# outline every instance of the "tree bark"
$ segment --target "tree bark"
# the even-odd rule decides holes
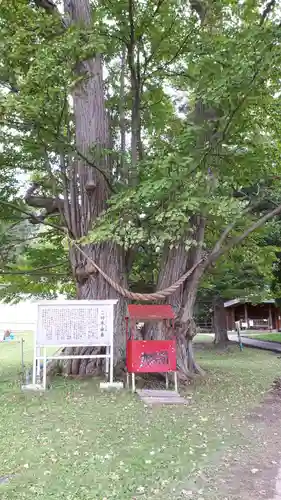
[[[126,127],[125,104],[125,84],[126,62],[126,46],[124,45],[122,49],[121,60],[120,85],[120,98],[119,103],[120,125],[120,172],[121,178],[125,184],[128,184],[129,179],[129,175],[127,158],[125,157],[126,151]]]
[[[65,212],[70,210],[71,233],[78,237],[87,235],[97,217],[105,210],[110,193],[105,177],[98,171],[101,170],[109,180],[111,176],[110,163],[106,150],[109,144],[110,135],[104,95],[102,58],[100,53],[96,53],[94,57],[85,61],[78,63],[76,70],[77,74],[85,77],[75,88],[72,95],[75,126],[75,143],[78,155],[69,165],[68,176],[69,181],[68,196],[64,198],[65,206]],[[116,293],[98,273],[93,274],[89,269],[89,262],[74,249],[70,248],[69,252],[74,276],[77,281],[77,299],[107,299],[118,298],[118,302],[115,312],[114,337],[114,359],[116,363],[124,356],[125,340],[124,320],[126,307],[126,300],[122,297],[117,297]],[[111,278],[126,287],[125,255],[123,250],[114,243],[109,242],[98,245],[89,244],[83,246],[84,252],[109,274]],[[91,25],[91,8],[89,0],[67,1],[64,6],[72,23],[87,27]],[[98,363],[94,360],[73,360],[65,364],[66,373],[74,375],[96,374]],[[75,353],[85,353],[85,348],[76,348]],[[86,354],[93,352],[94,348],[88,348]],[[83,270],[82,275],[77,272]]]
[[[118,299],[118,303],[115,307],[114,322],[114,360],[115,364],[125,357],[125,320],[127,301],[122,297],[118,296],[117,292],[109,285],[99,273],[95,273],[90,275],[87,279],[83,279],[77,283],[77,290],[78,298],[86,300],[93,299]],[[115,281],[127,289],[127,283],[124,251],[112,243],[106,243],[102,245],[88,245],[83,247],[83,249],[91,259],[98,263],[101,269],[106,269],[107,274]],[[84,368],[82,364],[79,375],[89,373],[89,367]],[[91,361],[91,364],[95,370],[95,362]],[[81,373],[81,370],[86,371],[85,373]]]
[[[135,24],[134,20],[135,12],[135,4],[134,0],[129,0],[128,5],[129,31],[129,41],[127,45],[127,56],[130,73],[131,93],[132,106],[131,109],[131,156],[132,172],[130,182],[133,186],[137,184],[138,178],[136,167],[137,162],[142,159],[143,155],[142,149],[141,130],[141,111],[140,107],[141,103],[141,90],[140,59],[139,48],[136,39]]]
[[[215,337],[214,342],[216,345],[223,346],[228,343],[227,325],[226,314],[224,306],[224,300],[220,297],[215,297],[213,304],[213,311],[214,323]]]
[[[197,374],[203,375],[203,371],[197,364],[195,360],[192,344],[192,340],[196,334],[196,327],[194,319],[194,309],[200,280],[204,272],[204,265],[199,265],[190,278],[179,290],[168,298],[167,302],[171,304],[177,316],[176,328],[177,348],[177,361],[181,379],[184,380],[192,378]],[[196,246],[186,253],[184,244],[180,244],[177,248],[170,249],[168,245],[165,247],[162,258],[161,269],[158,280],[157,288],[161,289],[176,281],[185,271],[201,259],[202,255],[202,246],[204,238],[205,224],[205,218],[199,215],[192,218],[192,223],[194,230],[193,236],[196,241]],[[163,337],[163,329],[154,329],[153,338]]]

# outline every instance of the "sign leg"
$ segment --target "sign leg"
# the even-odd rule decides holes
[[[132,373],[132,391],[134,394],[136,390],[135,383],[135,373]]]
[[[106,380],[108,380],[109,372],[109,359],[110,358],[106,357],[105,368],[106,376]],[[107,356],[110,355],[110,349],[107,345],[106,350],[106,354]]]
[[[110,348],[110,383],[113,384],[113,343]]]
[[[44,347],[44,352],[43,357],[44,355],[43,364],[43,390],[46,390],[46,370],[47,360],[46,347]]]
[[[177,371],[175,371],[174,374],[174,379],[175,391],[178,392],[178,388],[177,375]]]
[[[168,389],[169,385],[168,374],[167,371],[165,375],[166,377],[166,389]]]
[[[21,339],[21,364],[22,372],[23,384],[24,382],[24,350],[23,345],[24,347],[24,341],[22,337]]]
[[[36,371],[37,357],[37,353],[36,342],[34,347],[33,362],[33,371],[32,382],[34,386],[36,383]]]
[[[39,359],[41,355],[41,347],[37,348],[37,355],[36,353],[37,359],[37,378],[39,384],[41,381],[41,372],[40,359]]]

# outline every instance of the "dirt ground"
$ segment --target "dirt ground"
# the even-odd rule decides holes
[[[205,471],[198,479],[191,490],[183,490],[178,498],[187,498],[194,500],[281,500],[281,383],[281,379],[276,381],[272,389],[267,395],[261,405],[248,415],[243,432],[243,442],[241,446],[229,449],[225,455],[218,460],[217,466]]]

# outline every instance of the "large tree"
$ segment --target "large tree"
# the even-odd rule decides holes
[[[274,1],[265,7],[254,1],[250,7],[231,2],[171,1],[101,1],[92,4],[89,0],[65,0],[62,14],[51,0],[21,1],[1,5],[0,15],[2,43],[0,78],[5,89],[1,94],[1,117],[3,126],[1,136],[3,165],[8,174],[22,172],[32,180],[22,202],[20,190],[2,203],[13,203],[30,222],[46,226],[60,234],[63,252],[67,251],[78,298],[119,298],[115,326],[116,361],[120,357],[124,342],[123,321],[127,294],[124,290],[137,251],[141,247],[157,255],[160,263],[157,288],[166,288],[177,281],[189,268],[194,269],[183,286],[178,286],[176,292],[168,298],[179,314],[179,365],[186,375],[198,369],[192,355],[193,313],[199,283],[206,270],[225,252],[280,211],[278,207],[259,220],[258,203],[272,192],[272,176],[279,173],[279,138],[276,127],[277,92],[280,78],[279,28],[274,19]],[[67,364],[67,371],[74,373],[89,373],[95,369],[95,364],[75,361]],[[257,184],[257,178],[262,179],[257,195],[234,196],[241,186]],[[94,263],[104,272],[98,273]],[[183,104],[177,101],[183,95]]]
[[[192,351],[192,339],[195,333],[193,314],[198,287],[204,274],[224,254],[281,211],[272,202],[273,192],[279,192],[279,143],[276,110],[279,100],[278,87],[280,55],[278,51],[279,28],[274,19],[274,3],[266,4],[260,13],[261,5],[255,1],[251,6],[222,2],[214,4],[195,2],[189,16],[189,38],[181,55],[173,69],[173,84],[186,94],[187,103],[180,108],[187,117],[176,117],[168,122],[165,132],[150,138],[150,152],[141,168],[138,186],[115,198],[107,215],[92,231],[88,241],[99,241],[113,234],[117,242],[130,246],[142,241],[156,248],[161,258],[157,288],[164,288],[174,282],[189,268],[196,267],[190,278],[168,300],[176,309],[180,322],[180,365],[185,372],[200,371],[195,362]]]

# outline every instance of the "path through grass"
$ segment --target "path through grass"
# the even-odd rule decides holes
[[[259,340],[266,341],[276,342],[281,343],[281,333],[261,333],[257,334],[246,334],[245,336],[252,338],[255,338]]]
[[[16,474],[9,484],[0,486],[0,500],[42,499],[47,500],[101,500],[108,499],[130,500],[135,499],[158,500],[182,498],[175,492],[181,480],[188,478],[193,480],[206,464],[210,465],[217,453],[241,439],[239,428],[247,411],[258,402],[280,370],[280,362],[277,357],[265,352],[247,349],[242,354],[236,346],[224,352],[216,352],[210,344],[197,353],[197,359],[208,372],[206,379],[189,388],[186,393],[192,402],[186,407],[172,407],[147,408],[136,397],[125,391],[115,394],[101,393],[95,381],[73,381],[62,378],[55,380],[52,389],[43,396],[21,393],[19,386],[20,353],[18,345],[0,345],[0,421],[1,435],[0,458],[0,476]],[[25,345],[26,359],[31,360],[31,344],[27,336]]]

